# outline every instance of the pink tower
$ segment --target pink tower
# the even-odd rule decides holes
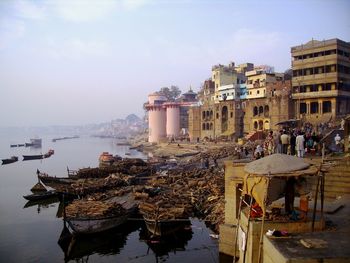
[[[166,138],[166,110],[163,104],[167,101],[166,97],[165,97],[161,94],[157,92],[153,93],[148,96],[148,103],[146,106],[147,111],[148,109],[149,121],[149,142],[154,143],[152,142],[158,143]]]
[[[166,134],[168,138],[174,138],[179,136],[180,132],[180,105],[177,103],[173,102],[169,102],[164,104],[164,105],[166,109]]]

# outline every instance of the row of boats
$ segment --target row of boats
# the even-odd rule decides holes
[[[23,161],[29,160],[42,159],[52,157],[50,156],[54,154],[54,150],[53,149],[49,149],[47,153],[43,154],[33,155],[23,155]],[[4,159],[2,159],[2,163],[3,165],[13,163],[18,161],[19,160],[18,156],[12,156],[12,157]]]
[[[29,143],[13,144],[10,145],[11,148],[16,147],[41,147],[42,145],[42,139],[39,139],[35,138],[37,139],[30,139],[30,142]]]
[[[43,200],[57,196],[62,202],[66,204],[64,220],[75,234],[93,234],[103,232],[111,229],[123,224],[131,218],[144,221],[148,230],[154,237],[167,235],[189,224],[190,223],[188,209],[182,205],[179,207],[161,207],[160,203],[152,205],[146,202],[142,197],[144,195],[151,196],[160,194],[168,190],[137,185],[141,180],[137,180],[137,176],[124,175],[116,173],[103,178],[79,178],[79,173],[69,173],[70,177],[55,177],[37,171],[37,174],[39,182],[36,188],[41,188],[42,192],[33,191],[33,194],[24,196],[25,199],[32,201]],[[48,191],[46,187],[53,189]]]

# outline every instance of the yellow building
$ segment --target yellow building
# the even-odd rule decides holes
[[[322,41],[312,40],[303,45],[297,46],[291,48],[293,76],[292,81],[293,92],[292,96],[295,110],[296,118],[315,124],[318,123],[336,119],[344,116],[350,112],[350,43],[337,39],[331,39]]]
[[[221,64],[213,66],[212,69],[212,81],[214,82],[215,88],[214,99],[215,103],[219,103],[219,98],[220,94],[219,87],[232,84],[236,84],[237,82],[237,73],[234,66],[233,62],[227,66],[221,65]]]

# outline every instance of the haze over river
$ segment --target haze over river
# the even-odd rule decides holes
[[[219,262],[217,241],[209,237],[210,231],[203,222],[193,218],[191,230],[185,233],[181,233],[157,243],[147,242],[144,223],[137,221],[131,221],[121,227],[102,235],[97,235],[81,239],[77,239],[68,256],[57,242],[63,229],[63,220],[60,216],[62,209],[58,202],[35,204],[28,203],[22,196],[30,193],[30,189],[37,181],[36,170],[60,177],[67,176],[67,166],[74,170],[85,167],[98,167],[98,157],[104,151],[126,157],[125,153],[130,153],[130,157],[137,157],[144,158],[143,154],[133,150],[129,150],[129,146],[118,146],[116,139],[107,138],[103,139],[85,136],[79,138],[52,142],[53,138],[63,136],[42,136],[42,148],[22,147],[10,148],[10,144],[28,143],[32,135],[21,135],[1,134],[0,141],[0,159],[8,158],[14,155],[19,157],[19,161],[11,164],[0,166],[0,262],[123,262]],[[55,154],[49,158],[41,160],[22,161],[22,155],[46,153],[50,148],[55,150]]]

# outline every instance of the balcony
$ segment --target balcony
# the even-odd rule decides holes
[[[341,92],[338,90],[330,90],[326,91],[309,92],[301,93],[293,93],[292,95],[292,99],[296,100],[299,99],[303,99],[318,98],[335,97],[339,96]],[[350,96],[350,91],[349,94]]]
[[[332,54],[330,55],[322,56],[305,59],[295,60],[292,61],[292,66],[293,70],[298,69],[309,67],[319,66],[323,65],[334,64],[336,64],[337,59],[338,60],[345,58],[337,54]]]
[[[303,76],[293,77],[292,79],[293,85],[296,84],[298,84],[300,81],[300,84],[307,84],[320,83],[325,82],[325,79],[329,80],[326,82],[337,82],[338,74],[338,72],[332,72],[330,73],[325,73],[315,74]]]

